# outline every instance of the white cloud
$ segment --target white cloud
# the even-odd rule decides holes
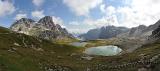
[[[69,31],[74,32],[86,32],[90,29],[97,28],[108,25],[122,26],[132,28],[130,27],[135,27],[139,25],[145,25],[147,26],[153,24],[159,20],[160,18],[160,0],[144,0],[146,1],[140,0],[122,0],[124,4],[123,6],[115,7],[111,5],[110,6],[103,4],[100,5],[100,9],[103,14],[105,15],[98,19],[92,19],[91,17],[87,18],[86,18],[82,21],[74,21],[70,22],[70,27],[73,29],[68,29]],[[86,15],[87,12],[86,12],[83,9],[82,10],[80,5],[78,9],[77,6],[79,5],[74,5],[74,1],[73,3],[70,3],[69,7],[74,10],[75,10],[74,13],[75,11],[77,15]],[[85,12],[80,13],[82,11],[84,11]],[[87,9],[88,13],[89,13],[89,8],[88,11]],[[76,7],[71,7],[73,6],[75,6]]]
[[[100,7],[100,10],[107,15],[105,16],[108,17],[115,15],[114,19],[118,19],[118,24],[113,24],[111,23],[112,25],[119,26],[131,27],[135,27],[139,25],[148,25],[146,26],[153,24],[159,20],[160,18],[160,1],[158,0],[144,0],[146,1],[138,0],[121,0],[124,2],[125,6],[120,6],[117,8],[116,8],[113,6],[107,6],[102,4]]]
[[[72,25],[78,25],[80,24],[76,21],[73,21],[68,24]]]
[[[104,1],[102,0],[63,0],[64,4],[66,4],[70,9],[72,11],[78,16],[88,16],[88,15],[90,12],[90,10],[96,7],[102,3]]]
[[[61,25],[62,28],[66,28],[66,26],[65,26],[63,21],[60,17],[52,16],[53,21],[56,25],[57,24]]]
[[[117,13],[119,13],[123,16],[120,18],[123,18],[120,23],[124,25],[122,26],[130,27],[134,27],[142,24],[144,25],[148,25],[146,26],[153,24],[160,19],[160,8],[159,10],[160,6],[160,1],[158,0],[147,0],[143,1],[139,0],[132,0],[131,4],[130,2],[130,8],[129,6],[121,7],[118,8]]]
[[[84,21],[73,21],[69,22],[69,23],[70,24],[66,25],[67,30],[71,33],[75,33],[73,34],[77,33],[76,34],[86,33],[89,29],[93,29],[93,27],[89,25],[84,23]]]
[[[106,12],[105,9],[105,4],[101,4],[100,6],[100,10],[104,13]]]
[[[22,18],[26,18],[27,16],[27,14],[17,14],[15,18],[13,19],[18,20]]]
[[[34,17],[32,18],[39,19],[45,16],[44,13],[44,11],[43,10],[39,11],[38,10],[34,11],[30,14]]]
[[[105,14],[110,16],[111,15],[115,13],[116,13],[116,8],[112,6],[107,6],[107,8],[105,4],[102,4],[100,7],[101,12]]]
[[[89,25],[92,26],[99,28],[99,27],[111,25],[117,25],[118,23],[116,16],[117,15],[113,15],[111,16],[107,16],[109,17],[105,16],[96,20],[90,19],[86,19],[85,18],[84,23]]]
[[[0,16],[3,16],[11,14],[15,11],[15,7],[14,7],[13,3],[10,2],[6,0],[7,1],[4,1],[0,0]]]
[[[71,24],[67,25],[67,28],[70,32],[75,33],[86,33],[88,30],[96,28],[101,28],[99,27],[110,25],[114,25],[112,24],[118,25],[118,23],[117,19],[115,15],[113,15],[109,17],[103,17],[95,20],[91,18],[87,18],[82,21],[73,21],[69,23]]]
[[[30,14],[34,17],[32,18],[39,19],[40,19],[44,17],[45,15],[44,16],[44,11],[43,10],[39,11],[37,10],[35,11],[34,11]],[[54,24],[58,24],[61,25],[62,28],[65,28],[64,22],[63,21],[60,17],[52,16],[52,21],[53,19]]]
[[[67,28],[68,32],[75,34],[81,34],[85,33],[90,29],[86,29],[76,28],[68,28],[68,30]]]
[[[32,0],[33,4],[38,7],[42,5],[44,2],[44,0]]]
[[[109,16],[110,15],[111,15],[115,13],[116,12],[115,7],[111,6],[108,6],[106,9],[106,10]]]

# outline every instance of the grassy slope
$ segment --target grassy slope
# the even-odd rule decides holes
[[[6,29],[4,28],[0,28],[0,62],[1,67],[6,68],[7,71],[44,71],[40,69],[40,65],[39,63],[54,65],[54,64],[63,65],[71,66],[73,65],[68,62],[74,62],[69,55],[73,53],[77,53],[78,54],[81,49],[71,46],[65,45],[61,45],[55,44],[45,40],[41,40],[41,42],[37,39],[33,37],[24,35],[23,34],[11,33]],[[25,42],[27,45],[27,47],[22,43],[23,37],[25,38]],[[15,46],[14,43],[17,43],[22,46]],[[43,49],[43,51],[38,51],[38,47],[39,48]],[[17,50],[8,51],[12,49],[14,49],[13,48]],[[34,48],[31,48],[32,47]]]
[[[66,45],[60,44],[62,45],[52,43],[48,41],[44,40],[37,39],[33,37],[15,33],[10,33],[9,30],[0,27],[0,36],[0,71],[44,71],[43,67],[53,65],[58,65],[65,66],[69,67],[73,69],[73,71],[85,71],[87,67],[95,68],[93,65],[101,64],[113,66],[115,65],[127,63],[136,61],[140,59],[139,55],[141,54],[145,54],[150,56],[151,57],[159,53],[160,49],[160,43],[149,44],[144,46],[142,47],[144,48],[137,49],[135,52],[123,55],[118,56],[106,57],[98,56],[94,56],[94,59],[89,61],[81,59],[81,53],[83,49],[81,48],[77,48],[72,46]],[[134,71],[138,69],[133,68],[125,68],[125,70],[120,70],[118,71],[123,71],[127,70]],[[23,37],[25,37],[25,42],[27,45],[23,44]],[[17,46],[13,44],[16,43],[17,43],[22,46]],[[77,54],[73,56],[69,56],[73,53],[75,53]],[[38,48],[44,49],[40,51],[39,51]],[[94,41],[90,42],[93,43],[94,43]],[[15,49],[17,50],[12,50]]]
[[[124,64],[129,63],[135,62],[140,60],[141,58],[140,54],[141,56],[142,54],[148,57],[145,58],[148,59],[149,59],[158,54],[160,54],[160,41],[157,41],[157,42],[149,44],[144,45],[140,48],[131,53],[129,53],[117,56],[107,57],[97,57],[96,61],[97,60],[101,60],[100,61],[99,63],[104,65],[113,66]],[[137,67],[141,66],[142,65],[137,66],[139,65],[135,66],[135,69],[134,67],[122,68],[122,70],[119,69],[115,71],[137,71]],[[160,70],[159,65],[160,67],[160,62],[157,66],[156,64],[153,70],[154,71],[158,71]],[[131,45],[130,47],[132,47]],[[106,71],[105,69],[104,71]],[[159,59],[160,61],[160,58]]]
[[[87,41],[87,43],[86,47],[91,47],[102,46],[109,45],[113,45],[113,42],[116,40],[112,39],[114,40],[106,39],[104,40],[93,40]]]

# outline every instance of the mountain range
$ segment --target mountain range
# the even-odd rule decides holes
[[[160,44],[159,40],[154,43],[150,44],[146,44],[135,50],[131,53],[127,53],[114,56],[92,56],[84,54],[83,51],[87,48],[93,48],[91,47],[87,47],[79,48],[65,44],[59,44],[50,42],[50,41],[35,37],[19,33],[14,32],[9,29],[1,27],[0,28],[0,71],[89,71],[118,71],[144,71],[144,69],[147,71],[160,71],[160,53],[159,55],[160,48]],[[159,27],[154,30],[152,34],[153,36],[157,34],[156,38],[160,37],[158,32],[160,32],[160,28]],[[95,43],[99,45],[99,46],[103,46],[102,45],[99,40],[91,41],[87,42],[90,44],[94,44]],[[110,40],[106,43],[107,40],[100,40],[106,45]],[[123,45],[128,45],[128,41],[125,41]],[[130,48],[133,48],[134,44],[130,45]],[[138,41],[133,41],[136,43],[141,43]],[[118,46],[122,48],[124,47]]]
[[[105,39],[115,37],[120,34],[123,33],[127,32],[130,30],[128,28],[122,27],[108,26],[104,27],[103,27],[96,29],[92,29],[90,30],[85,34],[80,35],[79,37],[84,39],[87,40],[101,39]]]
[[[59,24],[55,24],[54,21],[53,21],[51,16],[46,16],[44,17],[38,21],[35,21],[31,19],[23,18],[19,20],[18,20],[11,25],[10,29],[14,31],[19,33],[23,33],[29,35],[38,37],[50,40],[59,39],[74,38],[72,34],[68,33],[68,31],[64,28],[62,28]]]
[[[94,38],[95,39],[105,39],[103,40],[98,40],[86,41],[86,45],[82,47],[79,47],[73,46],[67,43],[53,43],[47,40],[58,39],[75,38],[69,33],[68,33],[66,29],[57,24],[54,24],[54,22],[51,17],[47,16],[46,16],[37,22],[31,19],[23,18],[19,20],[16,21],[10,28],[10,29],[2,27],[0,27],[0,71],[118,71],[144,71],[144,69],[147,71],[160,71],[160,53],[159,55],[160,47],[160,43],[158,39],[160,38],[160,21],[154,24],[147,27],[148,26],[141,25],[137,27],[131,28],[131,29],[123,27],[108,26],[88,31],[87,34],[82,35],[81,38],[86,37],[90,40]],[[90,48],[100,46],[104,46],[111,45],[116,45],[123,50],[119,55],[113,56],[105,56],[91,55],[86,54],[82,53],[88,48]],[[144,41],[142,41],[135,39],[126,39],[129,38],[133,38],[131,37],[140,38],[145,38],[142,36],[149,36],[148,40],[155,38],[157,40],[153,42],[148,44],[140,44]],[[107,40],[109,38],[118,37],[122,37],[123,34],[124,39],[117,38],[113,39]],[[127,51],[132,51],[128,54]]]
[[[141,25],[137,26],[139,27],[134,27],[130,29],[131,30],[126,33],[123,33],[117,36],[120,37],[126,37],[139,38],[145,39],[152,35],[152,32],[156,29],[157,29],[160,24],[160,20],[158,21],[154,24],[149,26]]]
[[[79,36],[79,37],[84,39],[87,40],[103,39],[114,38],[112,37],[125,38],[138,38],[145,39],[150,36],[151,36],[153,31],[160,25],[160,20],[154,24],[149,26],[142,25],[136,26],[138,27],[128,28],[124,27],[108,26],[95,29],[92,29],[90,30],[86,33]]]
[[[42,18],[38,21],[35,21],[31,19],[25,18],[21,18],[23,19],[18,20],[11,25],[10,28],[11,30],[19,33],[23,33],[29,35],[38,37],[50,40],[65,39],[76,38],[71,34],[66,30],[67,29],[61,27],[59,24],[55,24],[54,21],[53,21],[51,16],[46,16]],[[99,28],[89,30],[87,33],[79,35],[78,37],[79,37],[85,40],[89,40],[102,39],[106,39],[115,37],[122,38],[127,38],[125,37],[132,38],[139,38],[146,39],[147,37],[152,35],[152,31],[154,31],[160,24],[160,20],[154,24],[149,26],[141,25],[140,25],[136,27],[130,28],[122,27],[110,26],[106,26]]]

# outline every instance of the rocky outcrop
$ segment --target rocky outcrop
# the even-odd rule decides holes
[[[39,24],[43,26],[43,27],[48,29],[51,30],[56,30],[57,26],[56,28],[56,23],[55,25],[52,19],[53,18],[49,16],[45,16],[47,17],[44,17],[38,21]]]
[[[73,71],[70,67],[57,65],[49,65],[51,66],[46,66],[44,67],[44,71]]]
[[[139,70],[138,71],[156,71],[160,69],[157,69],[155,70],[155,67],[159,65],[160,62],[159,57],[160,59],[160,54],[156,54],[158,55],[155,55],[150,58],[145,57],[143,56],[139,58],[142,58],[137,61],[127,63],[123,64],[118,64],[120,65],[116,64],[118,65],[112,65],[114,66],[102,64],[96,65],[97,66],[93,68],[96,68],[96,70],[103,71],[130,71],[126,69],[129,68],[134,68]],[[137,71],[137,70],[133,70],[136,71]]]
[[[157,40],[160,39],[160,20],[156,23],[158,27],[154,30],[153,29],[152,35],[149,36],[148,40],[152,41],[152,42]],[[159,25],[158,26],[158,24],[159,24]]]
[[[19,33],[23,33],[28,35],[35,36],[42,38],[51,40],[54,39],[58,39],[69,38],[73,38],[73,36],[69,33],[68,32],[65,28],[62,28],[59,24],[55,24],[53,20],[52,21],[52,17],[48,16],[44,17],[37,22],[35,22],[35,21],[31,19],[23,18],[19,20],[18,20],[9,28],[12,30]]]
[[[131,37],[136,37],[141,35],[143,30],[148,27],[144,26],[146,25],[141,25],[137,27],[135,27],[130,29],[129,34],[128,36]]]
[[[124,38],[128,37],[129,38],[133,38],[146,37],[152,33],[148,31],[144,32],[144,30],[148,27],[144,25],[139,25],[138,27],[134,27],[129,30],[128,32],[124,33],[121,34],[116,37]]]
[[[131,28],[129,32],[118,35],[118,37],[125,37],[134,38],[138,38],[139,39],[140,38],[145,39],[149,37],[147,36],[151,36],[153,31],[157,28],[158,28],[158,27],[160,24],[160,20],[154,24],[147,27],[148,26],[142,25],[141,25],[137,27]]]
[[[153,31],[151,36],[153,36],[155,38],[159,38],[160,36],[160,25],[158,28]]]
[[[23,19],[17,20],[18,21],[14,22],[13,26],[12,24],[10,28],[11,29],[16,32],[27,34],[29,34],[28,31],[31,27],[32,28],[35,22],[34,20],[25,18],[21,18]]]

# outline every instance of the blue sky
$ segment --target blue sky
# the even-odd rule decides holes
[[[155,10],[158,9],[160,6],[160,1],[154,2],[156,0],[146,0],[146,2],[141,1],[137,0],[0,0],[0,26],[9,27],[15,21],[19,19],[24,17],[34,19],[34,20],[38,20],[43,17],[46,16],[51,16],[55,19],[53,19],[56,23],[61,25],[66,28],[71,32],[78,33],[82,33],[86,32],[90,29],[97,28],[108,25],[122,26],[129,27],[134,27],[142,24],[147,26],[154,23],[155,22],[160,18],[159,16],[157,16],[160,12],[160,10]],[[156,12],[150,13],[146,11],[150,11],[151,10]],[[147,6],[147,5],[151,5],[152,7]],[[154,9],[149,9],[151,8],[156,8]],[[145,10],[140,10],[143,9]],[[147,20],[149,21],[144,21]]]
[[[56,16],[61,18],[65,21],[68,22],[70,20],[74,20],[74,16],[75,18],[74,13],[73,15],[62,2],[62,0],[49,0],[45,1],[43,5],[40,7],[35,6],[32,2],[32,0],[13,0],[14,5],[16,9],[16,11],[12,14],[0,17],[0,23],[1,23],[0,25],[8,27],[16,20],[14,19],[17,14],[24,13],[28,15],[27,18],[33,18],[33,16],[31,16],[31,12],[35,10],[44,10],[44,14],[48,16]]]

